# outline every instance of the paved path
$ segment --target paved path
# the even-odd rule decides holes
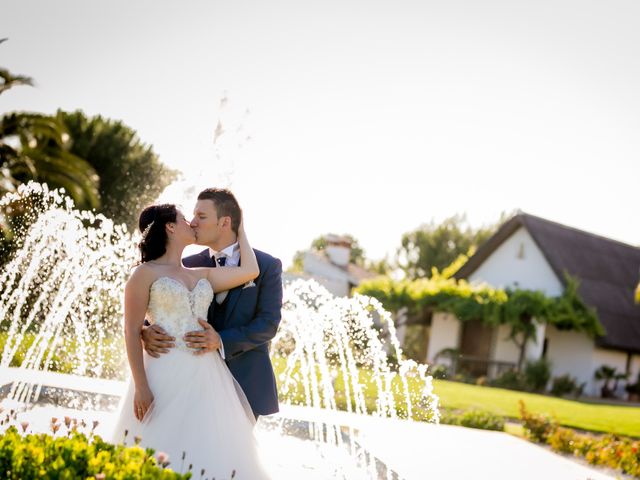
[[[565,479],[570,480],[611,480],[615,478],[544,448],[505,433],[480,430],[448,425],[432,425],[426,423],[365,417],[338,412],[329,415],[305,408],[284,406],[282,413],[288,417],[311,420],[319,420],[351,426],[359,430],[364,445],[375,455],[395,471],[408,480],[442,479],[543,480]]]

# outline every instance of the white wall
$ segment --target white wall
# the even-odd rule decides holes
[[[630,366],[630,374],[627,381],[625,385],[628,383],[631,384],[635,384],[636,382],[640,382],[639,374],[640,374],[640,354],[636,354],[632,356]],[[625,398],[627,398],[627,395],[625,391]]]
[[[552,362],[552,377],[568,374],[576,378],[578,384],[585,383],[584,395],[600,397],[602,382],[594,379],[595,371],[603,365],[614,367],[617,371],[622,373],[626,372],[627,356],[625,352],[597,348],[593,340],[586,334],[573,331],[560,331],[551,325],[546,327],[546,336],[548,340],[548,345],[546,358]],[[630,374],[628,378],[629,382],[636,383],[640,370],[640,355],[633,355],[630,364]],[[626,382],[620,380],[616,394],[619,398],[626,398],[626,393],[624,389]],[[508,356],[504,355],[500,360],[507,360]]]
[[[349,277],[347,272],[329,263],[314,252],[306,252],[303,261],[303,268],[305,273],[309,275],[333,294],[337,296],[348,296],[350,292],[349,281]]]
[[[349,263],[350,259],[350,255],[351,249],[347,247],[335,245],[328,245],[326,248],[326,253],[332,263],[339,266],[346,267]]]
[[[526,361],[534,361],[538,360],[542,357],[544,345],[544,342],[546,331],[547,324],[543,323],[539,323],[535,322],[536,332],[535,339],[530,340],[527,344],[525,354]]]
[[[614,367],[619,372],[625,372],[626,368],[627,357],[627,353],[616,351],[597,348],[593,349],[592,362],[594,370],[598,368],[602,365],[606,365]]]
[[[533,239],[525,229],[521,227],[498,247],[468,279],[472,282],[485,282],[497,288],[517,288],[535,290],[541,290],[550,296],[559,296],[563,291],[563,287]]]
[[[519,350],[517,346],[513,341],[509,339],[509,334],[510,328],[506,325],[500,325],[496,330],[494,334],[494,339],[491,359],[497,361],[510,362],[517,364],[519,354]]]
[[[593,356],[594,344],[593,340],[584,333],[572,331],[561,331],[550,325],[546,329],[546,336],[548,340],[548,345],[546,358],[552,362],[552,377],[568,374],[576,378],[579,385],[585,381],[586,385],[584,393],[588,395],[596,395],[593,378],[594,370],[592,360]]]
[[[408,307],[401,307],[394,315],[394,322],[396,337],[400,345],[404,348],[404,341],[405,341],[407,325],[406,325],[408,313]],[[386,345],[390,346],[390,342],[387,342]]]
[[[501,325],[496,329],[492,349],[492,360],[517,363],[519,356],[519,348],[514,341],[509,338],[510,327],[507,325]],[[546,325],[536,323],[536,336],[535,341],[530,339],[525,349],[525,361],[534,361],[540,359],[542,355],[544,343]]]
[[[640,354],[636,354],[632,356],[629,380],[630,383],[636,383],[637,380],[638,382],[638,376],[640,373]]]
[[[427,363],[432,364],[435,356],[442,350],[446,348],[459,348],[461,327],[461,323],[453,314],[437,312],[433,314],[427,351]]]
[[[560,331],[551,325],[547,325],[545,334],[548,341],[546,358],[551,362],[552,377],[568,374],[576,378],[578,384],[585,383],[584,394],[591,396],[600,396],[600,388],[603,384],[595,380],[594,373],[602,364],[614,367],[620,372],[625,372],[627,359],[626,353],[596,348],[593,339],[584,333],[573,331]],[[632,360],[630,379],[634,382],[640,369],[640,355],[635,355]],[[624,388],[625,382],[621,381],[619,385],[618,395],[624,397]]]

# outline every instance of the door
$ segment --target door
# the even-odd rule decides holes
[[[473,376],[479,376],[486,375],[489,364],[493,334],[493,327],[484,323],[479,320],[470,320],[463,323],[460,351],[462,357],[461,359],[460,370],[468,373]]]

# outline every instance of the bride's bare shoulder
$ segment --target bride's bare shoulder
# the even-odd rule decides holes
[[[128,280],[127,281],[127,285],[150,285],[157,277],[157,273],[154,268],[144,263],[134,267],[132,270]]]

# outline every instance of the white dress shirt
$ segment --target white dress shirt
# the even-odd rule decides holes
[[[220,251],[215,251],[210,248],[209,251],[212,258],[214,258],[217,266],[217,259],[221,257],[226,257],[225,266],[238,266],[240,261],[240,254],[239,243],[236,242]],[[229,291],[220,291],[215,296],[215,300],[217,304],[221,304],[225,299]],[[221,343],[220,354],[223,359],[225,359],[224,345]]]
[[[240,254],[239,243],[235,241],[235,243],[225,248],[220,251],[215,251],[210,248],[210,253],[213,258],[215,258],[216,264],[217,266],[217,259],[221,257],[226,257],[225,266],[238,266],[240,259]],[[219,305],[224,301],[229,291],[223,291],[216,294],[216,301]]]

